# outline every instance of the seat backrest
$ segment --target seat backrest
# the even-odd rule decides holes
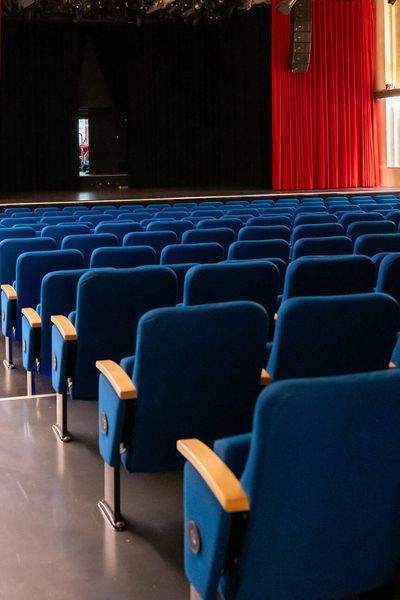
[[[228,262],[210,265],[200,265],[192,268],[187,274],[185,280],[183,301],[185,305],[192,305],[234,301],[239,300],[253,301],[264,307],[267,312],[270,324],[274,323],[274,315],[277,308],[277,303],[280,281],[279,267],[270,262],[261,260],[252,262]]]
[[[173,231],[177,235],[179,243],[180,242],[184,233],[189,230],[193,229],[193,224],[189,221],[184,220],[180,221],[174,220],[167,221],[159,220],[150,222],[147,226],[147,231]]]
[[[352,254],[353,250],[353,245],[351,239],[345,236],[332,236],[334,237],[312,238],[302,238],[296,241],[292,249],[292,261],[303,256],[330,255],[335,255]]]
[[[162,211],[154,214],[155,218],[165,218],[177,220],[180,220],[189,215],[188,211],[170,210],[167,212]]]
[[[151,246],[136,246],[134,247],[98,248],[93,251],[90,262],[90,268],[103,268],[107,267],[120,268],[134,268],[146,265],[153,265],[157,263],[157,259],[155,251]]]
[[[70,235],[64,238],[62,244],[62,249],[77,249],[84,255],[84,267],[89,267],[91,255],[96,248],[105,247],[111,247],[118,246],[118,238],[112,234],[84,234],[80,235]]]
[[[235,578],[239,584],[234,599],[269,598],[276,600],[315,600],[346,597],[384,585],[396,576],[400,555],[400,522],[398,457],[400,453],[400,405],[398,401],[400,372],[397,368],[382,372],[303,381],[280,382],[268,388],[260,395],[255,413],[249,456],[241,481],[251,504]]]
[[[372,371],[387,368],[395,344],[400,323],[400,309],[398,303],[391,297],[385,294],[374,293],[334,296],[322,296],[293,298],[283,302],[279,310],[273,346],[267,369],[274,380],[301,377],[313,377]]]
[[[124,236],[129,233],[134,232],[139,232],[143,230],[142,226],[138,223],[132,222],[103,222],[98,224],[95,228],[95,234],[111,234],[115,235],[118,239],[120,244],[122,244]]]
[[[379,267],[376,287],[376,291],[388,294],[393,297],[400,303],[400,253],[390,253],[385,256],[380,263]]]
[[[253,217],[247,221],[247,226],[285,226],[291,229],[292,227],[292,221],[290,217],[286,216],[270,216],[266,215],[268,216]]]
[[[394,222],[386,220],[374,221],[354,222],[348,226],[346,235],[351,238],[354,242],[360,235],[369,234],[379,234],[396,233],[397,228]]]
[[[263,258],[280,258],[286,262],[289,260],[289,253],[290,247],[288,242],[284,240],[244,240],[242,241],[237,241],[230,245],[228,253],[228,260],[235,260],[252,259]]]
[[[87,225],[77,224],[70,224],[48,225],[43,228],[41,232],[41,237],[49,237],[55,240],[55,241],[59,249],[65,236],[71,235],[90,234],[90,229]]]
[[[25,252],[31,252],[53,250],[57,250],[57,246],[55,242],[52,238],[47,238],[36,237],[32,238],[23,238],[7,239],[0,242],[0,284],[8,284],[13,285],[16,274],[16,265],[18,257]]]
[[[161,251],[160,264],[189,263],[215,263],[224,260],[225,256],[224,249],[220,244],[213,242],[208,243],[188,244],[176,244],[167,246]]]
[[[144,246],[144,245],[152,247],[155,250],[157,257],[158,262],[162,249],[166,246],[178,243],[178,238],[175,232],[169,231],[147,231],[143,232],[137,232],[128,234],[124,237],[123,246]]]
[[[294,228],[292,234],[292,244],[294,244],[297,240],[305,238],[317,238],[337,236],[341,236],[345,234],[343,226],[338,223],[321,223],[315,224],[299,225]]]
[[[77,288],[79,279],[88,270],[84,269],[79,269],[75,270],[70,270],[50,272],[44,276],[41,283],[40,300],[41,333],[40,342],[40,373],[47,376],[51,375],[51,338],[52,324],[50,319],[52,315],[60,315],[68,316],[76,307]]]
[[[45,216],[40,219],[40,223],[48,225],[55,225],[58,223],[73,223],[74,221],[74,217],[70,215],[64,215],[61,213],[55,216]]]
[[[373,292],[376,278],[376,271],[374,262],[369,257],[352,255],[328,256],[309,256],[296,259],[289,264],[286,273],[283,300],[299,296],[310,296],[363,293]]]
[[[294,227],[301,225],[312,224],[335,223],[337,223],[337,216],[325,212],[323,213],[299,214],[294,221]]]
[[[220,219],[211,219],[209,218],[200,220],[195,227],[198,229],[225,228],[232,229],[237,236],[238,231],[243,227],[243,222],[238,218],[229,218],[225,217]]]
[[[25,252],[18,257],[16,264],[17,313],[16,316],[16,328],[18,336],[21,325],[22,316],[20,310],[25,307],[31,307],[36,309],[36,305],[40,302],[40,292],[42,280],[44,276],[51,272],[64,270],[79,269],[83,269],[83,256],[78,250],[52,250],[46,251]]]
[[[201,229],[195,229],[185,232],[182,237],[182,243],[187,244],[195,244],[213,242],[220,244],[224,249],[226,254],[229,245],[235,241],[236,235],[232,229],[224,227],[219,228]]]
[[[36,235],[36,230],[32,227],[25,226],[23,227],[14,227],[0,228],[0,242],[7,239],[16,238],[34,238]]]
[[[242,228],[239,232],[238,236],[238,240],[260,240],[277,239],[281,239],[285,240],[289,242],[291,235],[291,229],[285,226],[280,226],[276,225],[274,226],[246,226]]]
[[[359,222],[364,221],[364,222],[373,221],[378,221],[383,220],[383,216],[377,212],[362,213],[356,212],[358,213],[349,213],[345,214],[340,218],[340,222],[347,231],[348,226],[355,222]]]
[[[201,217],[205,218],[209,217],[220,218],[224,216],[225,212],[226,211],[216,209],[208,208],[204,209],[200,207],[194,211],[190,214],[194,217]]]
[[[0,220],[0,224],[5,227],[13,227],[16,225],[23,225],[28,226],[39,223],[40,218],[32,216],[19,216],[15,215],[17,216],[7,218],[3,218]]]
[[[107,358],[119,362],[124,356],[135,354],[137,324],[141,316],[147,311],[157,307],[176,305],[176,277],[173,271],[167,267],[153,266],[146,266],[135,269],[116,269],[92,270],[83,275],[78,284],[76,315],[76,328],[78,339],[76,361],[73,378],[72,397],[80,399],[96,399],[98,391],[98,372],[95,365],[96,360]]]
[[[260,305],[250,302],[232,302],[152,311],[141,319],[138,328],[138,338],[133,377],[140,399],[128,445],[129,449],[123,459],[128,471],[159,471],[180,468],[183,463],[175,448],[177,440],[182,437],[200,437],[208,444],[221,435],[245,432],[250,429],[259,383],[260,373],[265,360],[268,318],[264,310]]]
[[[400,234],[393,233],[395,234],[367,234],[359,236],[354,243],[354,254],[363,254],[368,256],[372,256],[381,252],[400,252]]]
[[[94,227],[98,225],[99,223],[107,221],[113,221],[114,219],[112,215],[107,214],[103,213],[99,214],[93,214],[91,210],[88,215],[88,213],[86,213],[78,218],[78,222],[90,222]]]

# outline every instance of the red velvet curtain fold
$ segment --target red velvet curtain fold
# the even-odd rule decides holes
[[[306,74],[292,74],[289,69],[290,29],[290,18],[273,8],[272,27],[272,98],[273,188],[278,190],[317,189],[374,186],[378,184],[378,150],[375,119],[374,82],[375,16],[373,0],[313,0],[313,32],[310,71]]]

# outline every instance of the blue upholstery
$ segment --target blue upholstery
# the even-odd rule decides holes
[[[33,230],[37,236],[38,235],[39,235],[42,230],[47,226],[43,224],[34,223],[28,224],[28,228]],[[18,223],[12,226],[13,229],[17,229],[19,231],[20,229],[24,229],[24,231],[27,227],[27,225]],[[2,233],[5,228],[1,225],[0,232],[1,230]],[[26,237],[30,237],[33,235],[32,231],[29,236]]]
[[[375,293],[334,296],[323,296],[292,298],[282,303],[279,312],[273,345],[267,369],[274,380],[301,377],[315,377],[384,369],[388,367],[400,324],[400,309],[398,303],[388,295]]]
[[[212,242],[207,243],[189,244],[178,244],[166,246],[161,253],[160,264],[195,263],[213,263],[221,261],[225,259],[224,249],[220,244]]]
[[[299,225],[294,228],[292,234],[292,244],[294,244],[297,240],[307,238],[319,238],[326,237],[341,236],[345,234],[343,226],[338,223],[321,223],[319,224],[315,224]]]
[[[381,214],[377,212],[361,213],[349,213],[345,214],[340,218],[340,222],[346,230],[348,226],[355,222],[359,222],[364,221],[364,222],[373,221],[379,221],[384,219]]]
[[[225,215],[224,211],[215,209],[203,209],[199,208],[199,209],[192,212],[191,215],[194,217],[200,217],[207,218],[212,217],[217,218],[221,218]]]
[[[7,239],[16,238],[34,238],[36,235],[36,231],[31,227],[26,226],[22,227],[14,227],[0,228],[0,242]]]
[[[348,226],[346,235],[351,238],[353,242],[360,236],[366,234],[381,234],[396,233],[397,226],[393,222],[386,220],[376,221],[354,222]]]
[[[13,285],[15,280],[17,259],[22,254],[26,252],[30,252],[50,250],[58,250],[55,241],[51,238],[31,237],[33,238],[24,238],[6,239],[0,242],[0,283]]]
[[[15,208],[9,207],[11,208],[7,208],[4,210],[4,214],[8,216],[8,215],[12,217],[14,214],[18,216],[19,215],[27,214],[28,215],[32,214],[32,212],[30,208],[16,207]]]
[[[400,303],[400,253],[390,253],[385,256],[380,263],[377,280],[376,291],[388,294],[395,298]]]
[[[251,426],[254,404],[258,393],[260,373],[265,359],[265,347],[268,328],[268,317],[263,307],[251,302],[233,302],[198,306],[154,310],[143,316],[139,324],[133,378],[139,398],[135,408],[135,418],[125,418],[126,405],[115,398],[115,393],[102,374],[99,385],[99,411],[107,414],[108,422],[112,424],[112,431],[99,434],[100,453],[105,461],[112,465],[118,464],[120,459],[119,447],[123,430],[127,451],[121,456],[127,471],[163,471],[181,468],[183,462],[175,447],[179,437],[200,436],[210,443],[225,431],[229,434],[247,432]]]
[[[37,338],[37,330],[31,328],[25,316],[22,319],[22,337],[26,341],[26,345],[22,350],[22,359],[23,365],[26,370],[33,371],[36,367],[36,359],[39,359],[39,373],[46,376],[51,376],[51,338],[52,324],[50,320],[51,316],[59,314],[68,315],[76,306],[76,295],[79,278],[87,271],[83,269],[78,270],[73,270],[57,271],[51,272],[44,276],[41,283],[40,300],[40,314],[41,320],[40,339]]]
[[[138,211],[136,212],[132,212],[131,214],[123,213],[117,217],[116,221],[128,221],[139,222],[144,219],[147,219],[152,218],[152,213],[149,211]]]
[[[198,263],[178,263],[174,264],[168,265],[171,270],[173,270],[177,278],[177,303],[182,303],[184,290],[184,285],[186,274],[192,267],[197,266]]]
[[[370,258],[363,256],[347,255],[323,257],[313,256],[303,257],[295,260],[287,267],[283,300],[298,296],[310,296],[363,293],[374,291],[376,277],[375,264]]]
[[[282,239],[288,242],[290,241],[291,234],[291,230],[285,226],[246,226],[242,228],[239,232],[238,236],[238,240],[257,240]]]
[[[274,322],[274,317],[277,307],[277,300],[280,282],[279,268],[269,261],[256,260],[258,261],[230,262],[211,265],[200,265],[189,270],[185,279],[183,303],[187,305],[193,305],[242,300],[253,301],[264,307],[267,312],[271,329]]]
[[[226,253],[230,244],[234,242],[236,238],[235,232],[231,228],[220,227],[222,228],[196,229],[185,232],[182,237],[182,243],[189,244],[197,244],[202,243],[215,242],[221,245]]]
[[[40,219],[40,223],[48,225],[55,225],[58,223],[71,223],[75,222],[73,216],[69,215],[64,215],[60,213],[56,216],[45,216]]]
[[[81,235],[70,235],[64,238],[62,245],[62,249],[77,249],[84,255],[84,267],[89,267],[92,252],[97,248],[102,247],[109,247],[118,246],[118,238],[112,234],[85,234]]]
[[[333,223],[337,223],[337,217],[334,215],[325,212],[323,213],[299,214],[294,221],[294,227],[302,225],[314,224]]]
[[[225,217],[220,219],[203,219],[198,222],[196,226],[197,229],[225,228],[232,229],[235,233],[237,235],[239,231],[243,226],[243,222],[238,218],[229,218]]]
[[[177,235],[179,243],[180,242],[184,233],[189,230],[193,229],[193,224],[189,221],[176,221],[172,220],[167,222],[162,221],[162,222],[153,221],[147,225],[147,231],[172,231]]]
[[[57,364],[52,373],[52,383],[56,392],[66,393],[68,376],[72,379],[71,397],[83,400],[97,399],[98,389],[98,372],[95,365],[96,360],[107,358],[118,362],[125,356],[135,353],[137,323],[142,315],[153,308],[174,305],[176,301],[176,276],[169,268],[157,266],[146,266],[135,269],[113,269],[93,270],[86,273],[80,278],[78,285],[75,327],[77,334],[76,350],[63,340],[57,329],[53,326],[52,335],[52,351],[56,356]]]
[[[143,232],[140,232],[128,234],[124,237],[123,246],[151,246],[155,251],[157,256],[157,260],[159,260],[162,249],[166,246],[178,243],[178,239],[176,233],[169,231],[147,231]]]
[[[106,267],[123,268],[133,268],[146,265],[153,265],[157,263],[157,257],[154,249],[149,246],[137,246],[133,247],[98,248],[94,250],[91,256],[90,265],[91,268],[102,268]]]
[[[368,256],[372,256],[381,252],[400,252],[400,234],[393,233],[395,234],[366,234],[358,237],[354,244],[354,254],[363,254]]]
[[[336,236],[332,237],[312,238],[304,238],[300,239],[293,245],[292,252],[292,259],[294,260],[303,256],[322,255],[336,255],[351,254],[353,251],[353,245],[351,239],[345,236]]]
[[[284,226],[290,228],[292,227],[292,221],[290,217],[284,216],[264,216],[260,217],[253,217],[247,221],[247,226]]]
[[[51,271],[77,268],[83,267],[83,258],[80,252],[73,250],[68,251],[52,250],[48,251],[41,251],[27,252],[20,254],[16,262],[16,280],[15,287],[17,294],[17,300],[14,314],[13,302],[9,300],[3,291],[1,297],[2,312],[3,316],[2,323],[2,334],[11,338],[13,327],[15,330],[15,339],[20,340],[22,319],[21,309],[27,307],[35,308],[40,299],[40,288],[43,277]]]
[[[391,221],[397,224],[398,226],[400,223],[400,210],[396,209],[396,210],[389,211],[386,215],[386,218]]]
[[[218,587],[226,600],[323,600],[348,597],[383,585],[395,578],[400,558],[400,521],[398,456],[400,452],[400,405],[398,401],[400,371],[396,369],[375,373],[277,383],[264,390],[258,399],[251,436],[238,436],[216,441],[214,448],[233,470],[239,470],[250,445],[247,463],[239,477],[251,506],[244,525],[242,515],[225,513],[204,481],[191,465],[185,466],[184,489],[184,516],[186,533],[189,521],[194,521],[200,533],[201,547],[199,554],[193,554],[185,534],[185,573],[203,600],[216,600]]]
[[[29,225],[38,223],[39,221],[33,217],[25,217],[27,218],[19,217],[11,217],[7,218],[4,218],[0,220],[0,224],[4,227],[10,228],[15,226],[14,225],[20,224],[24,225],[28,227]]]
[[[288,263],[289,257],[289,243],[283,240],[246,240],[234,242],[230,247],[228,253],[228,259],[233,260],[253,259],[264,258],[279,258]]]
[[[99,223],[107,221],[112,221],[114,220],[112,216],[107,214],[93,214],[90,210],[90,214],[85,213],[85,214],[78,218],[78,222],[90,222],[94,227],[98,225]]]
[[[88,226],[76,223],[67,224],[48,225],[43,228],[41,232],[41,237],[49,237],[55,240],[58,248],[61,248],[62,242],[64,238],[70,235],[90,234],[90,229]]]
[[[99,223],[95,228],[95,234],[111,234],[115,235],[118,239],[121,246],[125,235],[129,233],[134,232],[143,231],[142,227],[139,223],[131,222],[108,222],[106,223]]]
[[[164,212],[159,212],[154,214],[155,218],[165,218],[177,220],[183,219],[186,216],[188,216],[188,211],[171,210],[166,213]]]

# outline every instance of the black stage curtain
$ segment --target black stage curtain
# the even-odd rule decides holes
[[[271,187],[270,21],[271,13],[270,8],[259,8],[216,23],[202,22],[194,26],[183,23],[159,22],[138,27],[134,25],[109,27],[106,34],[103,27],[92,33],[99,64],[116,107],[127,123],[129,166],[132,187],[228,186],[232,185],[247,187]]]
[[[56,23],[22,22],[3,20],[3,43],[0,88],[0,191],[5,192],[23,192],[70,189],[76,188],[79,170],[77,125],[78,103],[78,85],[80,50],[78,28],[72,24]]]

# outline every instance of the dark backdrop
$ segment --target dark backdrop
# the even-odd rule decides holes
[[[69,189],[76,187],[78,179],[77,123],[79,103],[79,73],[83,50],[89,35],[113,105],[126,127],[128,150],[128,167],[132,187],[226,186],[233,185],[271,187],[270,30],[270,10],[263,7],[217,23],[202,22],[195,26],[182,23],[158,22],[137,27],[133,25],[80,26],[72,24],[6,22],[4,26],[4,42],[0,97],[0,191],[21,191]]]

